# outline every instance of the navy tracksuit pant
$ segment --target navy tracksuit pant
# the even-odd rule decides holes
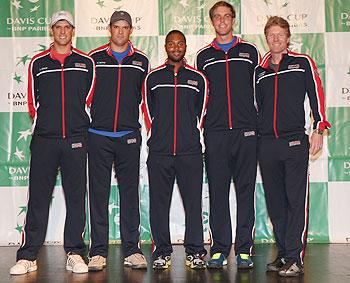
[[[178,155],[174,156],[168,155],[159,155],[150,153],[147,162],[150,191],[150,222],[153,242],[155,246],[153,253],[153,258],[157,258],[161,255],[165,256],[171,254],[173,250],[171,243],[169,227],[169,215],[172,196],[174,183],[176,178],[179,189],[182,199],[185,212],[185,235],[184,240],[185,252],[188,254],[198,254],[205,255],[206,251],[204,248],[202,218],[202,191],[203,169],[203,159],[202,154],[186,155]]]
[[[255,219],[254,197],[257,166],[257,136],[255,130],[232,129],[234,130],[215,131],[204,132],[204,136],[206,148],[205,157],[206,167],[209,186],[209,190],[210,212],[209,221],[212,239],[211,248],[211,254],[218,253],[222,253],[227,257],[230,253],[232,242],[232,232],[229,203],[229,196],[231,179],[233,179],[235,185],[237,208],[237,217],[236,238],[234,247],[236,254],[244,253],[249,255],[253,246],[253,242]]]
[[[117,138],[113,137],[108,137],[91,133],[88,134],[89,151],[89,159],[88,163],[89,171],[89,208],[91,231],[91,240],[89,256],[101,255],[107,257],[108,253],[109,229],[109,217],[108,210],[111,181],[111,174],[113,163],[115,169],[119,192],[120,200],[120,229],[123,253],[125,257],[135,253],[141,253],[139,242],[140,233],[139,192],[139,176],[140,156],[141,136],[140,131],[137,130],[122,137]]]
[[[308,136],[304,134],[300,134],[286,138],[263,137],[259,138],[258,154],[259,158],[259,163],[262,176],[267,208],[273,227],[274,234],[278,250],[278,257],[283,257],[289,260],[293,260],[303,264],[304,253],[306,242],[307,231],[308,203],[308,174],[309,152],[309,143]]]
[[[29,179],[29,197],[26,217],[22,237],[22,244],[17,253],[17,260],[24,259],[31,260],[35,260],[40,249],[45,239],[51,199],[59,167],[61,172],[62,182],[66,204],[66,217],[64,231],[64,248],[67,253],[73,253],[84,255],[85,251],[85,245],[83,239],[83,235],[86,220],[85,213],[86,173],[87,147],[87,141],[86,137],[72,137],[63,139],[51,138],[45,138],[40,136],[34,135],[30,144],[31,155]]]

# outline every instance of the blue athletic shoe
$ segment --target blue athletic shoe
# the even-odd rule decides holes
[[[227,260],[225,256],[221,253],[215,253],[211,258],[211,259],[207,261],[207,268],[222,268],[222,267],[227,265]]]
[[[237,268],[240,269],[248,269],[253,268],[253,262],[249,254],[238,254],[236,257]]]

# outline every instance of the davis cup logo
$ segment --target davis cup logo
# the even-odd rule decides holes
[[[349,13],[345,12],[344,12],[340,13],[340,15],[341,25],[345,26],[350,27],[350,11]]]
[[[0,14],[0,21],[1,25],[0,30],[0,36],[28,36],[37,37],[49,35],[49,27],[51,19],[51,15],[58,9],[72,11],[74,11],[74,1],[68,0],[57,1],[39,0],[9,0],[7,5],[1,5]]]
[[[342,100],[344,100],[348,102],[350,102],[350,88],[348,87],[342,87],[341,90],[341,96]],[[346,74],[350,77],[350,66]]]
[[[107,6],[105,2],[108,2],[104,0],[98,0],[95,4],[98,6],[97,11],[105,10],[109,12],[107,16],[92,16],[90,19],[90,23],[93,30],[100,31],[107,31],[110,21],[110,17],[111,11],[127,10],[129,9],[125,8],[122,0],[114,0],[112,8],[110,4]],[[135,13],[130,12],[130,14],[132,18],[132,23],[134,30],[141,30],[142,28],[141,23],[142,25],[142,17],[140,16],[136,16],[132,15]],[[117,5],[115,7],[115,4],[119,4]]]
[[[265,26],[266,22],[270,17],[275,15],[279,15],[285,18],[289,22],[290,26],[295,28],[306,27],[308,26],[307,20],[309,16],[307,12],[300,12],[298,11],[292,12],[292,8],[290,4],[292,2],[289,0],[281,0],[277,1],[267,0],[260,0],[265,4],[265,8],[268,10],[268,14],[257,14],[257,20],[258,26],[263,27]]]
[[[30,151],[29,146],[31,139],[31,123],[27,113],[14,113],[12,117],[6,114],[2,115],[1,119],[4,124],[12,124],[13,133],[8,136],[0,136],[0,143],[3,145],[0,149],[0,161],[2,165],[0,168],[0,186],[27,186],[29,177],[29,167]]]
[[[25,74],[27,71],[27,66],[32,57],[30,54],[22,54],[19,56],[17,56],[17,64],[16,62],[14,73],[11,75],[14,82],[14,86],[17,88],[13,88],[7,92],[7,100],[9,105],[15,106],[16,111],[20,111],[24,109],[27,105],[27,99],[26,86],[24,82],[25,78]],[[36,53],[41,52],[47,49],[46,45],[39,44],[37,49],[31,53]],[[24,111],[27,111],[26,107]]]
[[[209,16],[209,9],[215,4],[216,0],[201,0],[197,1],[183,0],[159,0],[159,10],[162,11],[159,18],[160,19],[159,26],[161,35],[165,35],[172,29],[178,29],[188,35],[195,34],[212,34],[213,32],[212,25]],[[239,18],[240,12],[240,0],[229,1],[236,8],[237,18]],[[239,28],[238,24],[233,28]]]
[[[14,0],[10,3],[16,10],[20,15],[13,17],[6,18],[7,30],[16,31],[46,31],[50,22],[50,18],[46,17],[38,17],[37,13],[41,5],[40,0],[30,0],[24,1],[18,0]]]
[[[27,181],[29,178],[29,166],[24,166],[22,167],[9,167],[9,179],[13,181],[14,182],[23,181]],[[19,159],[24,159],[23,151],[20,151]],[[17,157],[18,151],[17,153],[18,148],[16,148],[15,156],[16,155]]]

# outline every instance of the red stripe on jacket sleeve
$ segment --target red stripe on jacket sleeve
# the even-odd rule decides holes
[[[318,113],[320,116],[321,120],[317,122],[317,128],[321,130],[323,130],[326,128],[330,128],[331,124],[326,120],[325,107],[324,91],[323,89],[321,80],[317,72],[317,68],[315,62],[308,56],[307,55],[308,61],[309,59],[312,75],[315,83],[315,87],[317,102],[317,109]]]
[[[29,65],[28,70],[28,87],[27,91],[28,93],[27,97],[28,101],[28,110],[30,115],[34,120],[34,118],[36,115],[35,99],[34,94],[34,80],[32,70],[33,64],[33,60],[32,60]]]

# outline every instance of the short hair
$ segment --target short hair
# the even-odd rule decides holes
[[[281,17],[277,16],[273,16],[269,18],[265,26],[264,31],[265,36],[267,36],[267,30],[273,26],[278,26],[286,30],[287,32],[288,37],[292,36],[291,35],[290,29],[290,25],[289,25],[288,21]]]
[[[185,44],[186,42],[186,38],[184,34],[179,30],[171,30],[171,32],[170,30],[166,36],[165,40],[165,44],[166,44],[170,35],[175,34],[179,34],[184,38]]]
[[[213,20],[214,13],[215,9],[221,6],[228,7],[230,9],[234,19],[235,17],[236,19],[236,12],[233,6],[229,3],[225,1],[220,1],[216,2],[210,9],[209,12],[210,19]]]

